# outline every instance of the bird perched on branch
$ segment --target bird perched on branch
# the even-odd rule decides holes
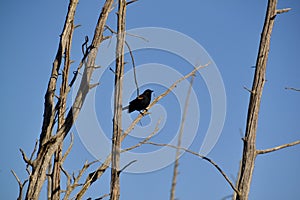
[[[125,107],[121,110],[126,110],[127,108],[129,113],[130,113],[136,110],[137,111],[139,111],[142,115],[141,111],[146,110],[147,112],[147,109],[146,109],[150,103],[151,99],[151,95],[153,91],[149,89],[148,89],[144,91],[143,94],[140,95],[135,99],[130,102],[128,106]]]

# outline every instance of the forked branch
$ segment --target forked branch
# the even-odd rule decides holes
[[[19,194],[17,200],[22,200],[23,196],[23,189],[25,185],[28,181],[28,179],[27,179],[22,183],[18,176],[17,175],[12,169],[11,171],[15,178],[18,183],[19,187]]]

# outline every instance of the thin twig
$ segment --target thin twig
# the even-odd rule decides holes
[[[191,79],[185,102],[184,109],[180,126],[179,134],[178,139],[177,147],[179,147],[181,146],[181,143],[184,130],[185,121],[188,108],[190,95],[193,83],[195,76],[192,76]],[[172,180],[170,196],[170,200],[175,200],[175,193],[177,181],[178,170],[180,153],[180,149],[178,148],[176,150],[176,151],[174,167],[173,172],[173,176]]]
[[[111,154],[108,156],[107,156],[106,160],[102,163],[100,167],[99,167],[94,171],[90,173],[89,174],[78,193],[76,194],[76,198],[74,199],[81,199],[82,197],[90,186],[100,177],[102,176],[102,175],[109,166],[111,159]]]
[[[105,198],[106,197],[110,196],[109,192],[108,194],[104,194],[104,195],[100,197],[95,199],[96,200],[101,200]]]
[[[264,154],[272,152],[285,148],[293,146],[300,144],[300,140],[295,141],[290,143],[285,144],[275,147],[267,149],[261,150],[256,150],[256,153],[259,154]]]
[[[211,159],[204,156],[198,153],[192,151],[188,149],[182,147],[178,147],[174,145],[168,144],[160,144],[152,142],[147,142],[144,144],[148,144],[156,146],[164,146],[182,150],[188,153],[190,153],[203,159],[207,161],[213,165],[222,175],[234,191],[239,194],[239,192],[235,187],[234,185],[229,178],[221,168],[212,160]]]
[[[16,173],[12,170],[11,171],[12,173],[18,183],[19,187],[19,195],[17,199],[18,200],[22,200],[23,193],[23,189],[25,185],[28,181],[28,179],[27,179],[22,183]]]
[[[137,96],[139,96],[139,89],[137,80],[136,71],[136,67],[134,58],[133,53],[128,42],[125,39],[125,44],[127,48],[128,48],[132,63],[134,75],[134,79],[137,90]],[[105,25],[105,28],[109,30],[112,34],[117,34],[117,32],[112,29],[112,28],[107,25]],[[129,3],[130,2],[127,2],[127,6]],[[134,0],[136,1],[138,0]]]
[[[65,160],[69,154],[72,148],[74,141],[74,135],[75,134],[71,133],[70,138],[70,143],[68,148],[63,156],[61,160],[61,163],[64,163]]]
[[[255,93],[253,91],[249,89],[245,86],[243,88],[249,92],[250,93]]]
[[[126,152],[141,146],[142,145],[148,141],[158,132],[159,128],[158,126],[159,126],[161,119],[159,119],[153,132],[143,140],[141,141],[135,145],[128,148],[122,150],[121,153]]]
[[[37,139],[34,147],[34,149],[31,154],[30,159],[32,162],[33,157],[37,150],[38,145],[38,141]]]
[[[83,56],[76,70],[76,71],[73,72],[73,77],[69,84],[69,88],[71,88],[75,82],[77,78],[78,74],[80,74],[80,71],[83,66],[85,63],[86,59],[91,51],[94,47],[93,45],[87,46],[87,44],[89,40],[88,36],[85,37],[85,41],[82,45],[82,50]]]
[[[299,92],[300,92],[300,89],[295,88],[291,87],[285,87],[286,90],[293,90]]]
[[[67,187],[65,191],[65,195],[63,199],[65,200],[69,199],[69,197],[72,192],[76,187],[80,186],[80,184],[78,183],[85,171],[92,165],[97,162],[99,161],[97,160],[91,162],[90,163],[86,162],[79,172],[77,176],[73,173],[73,182],[71,185],[71,177],[69,173],[62,167],[61,168],[64,174],[66,175],[67,179]]]
[[[276,10],[276,14],[279,14],[287,12],[291,10],[291,8],[286,8],[282,9],[278,9]]]
[[[124,170],[134,163],[138,161],[136,160],[134,160],[130,162],[122,168],[122,169],[118,171],[118,174],[122,173]]]
[[[134,75],[134,79],[137,91],[137,96],[139,96],[139,88],[137,80],[136,71],[136,67],[134,57],[131,49],[127,41],[125,41],[125,43],[129,51],[132,63]]]
[[[21,148],[19,149],[22,155],[23,159],[28,165],[32,165],[32,161],[29,159],[28,158],[26,155],[26,154]]]
[[[149,40],[144,37],[143,37],[139,35],[128,33],[126,33],[126,35],[138,38],[144,40],[145,42],[149,42]]]
[[[139,0],[132,0],[130,1],[129,1],[125,4],[128,5],[137,1]]]

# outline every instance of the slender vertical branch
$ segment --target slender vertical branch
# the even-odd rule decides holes
[[[64,56],[64,65],[62,73],[62,81],[60,89],[60,94],[59,99],[57,105],[57,110],[58,119],[57,130],[58,130],[62,127],[65,122],[65,115],[67,107],[67,98],[69,91],[68,79],[71,63],[71,58],[70,60],[71,52],[71,47],[74,29],[74,23],[72,23],[71,26],[71,30],[69,34],[69,38],[66,44]],[[60,193],[61,187],[60,183],[61,179],[61,168],[63,155],[62,157],[63,142],[58,147],[54,155],[54,160],[52,173],[52,177],[51,200],[55,200],[60,198]]]
[[[181,125],[180,127],[178,141],[176,151],[175,161],[174,165],[172,182],[170,196],[170,200],[175,200],[175,194],[177,179],[179,162],[180,152],[179,146],[180,148],[181,144],[184,128],[185,121],[188,108],[190,95],[194,79],[195,75],[194,74],[191,78],[190,85],[188,90],[184,107],[184,111],[182,117]]]
[[[122,95],[123,85],[124,63],[124,54],[125,32],[125,27],[126,5],[126,0],[119,0],[118,14],[117,35],[116,58],[115,80],[114,101],[114,111],[113,126],[112,149],[111,163],[112,163],[111,173],[111,177],[110,200],[118,200],[120,196],[120,183],[119,179],[120,161],[121,136],[122,132]]]
[[[237,186],[239,193],[234,195],[233,199],[238,200],[247,200],[249,194],[253,171],[254,169],[255,159],[257,154],[256,147],[256,134],[257,130],[258,118],[260,108],[260,104],[265,80],[266,68],[270,46],[270,40],[275,18],[277,13],[276,7],[277,3],[277,0],[269,0],[263,29],[261,36],[260,44],[256,64],[254,79],[250,95],[246,128],[245,136],[243,140],[244,142],[243,155],[240,168]]]

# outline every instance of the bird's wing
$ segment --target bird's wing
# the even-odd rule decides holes
[[[140,100],[144,99],[144,96],[143,95],[140,95],[136,98]]]

